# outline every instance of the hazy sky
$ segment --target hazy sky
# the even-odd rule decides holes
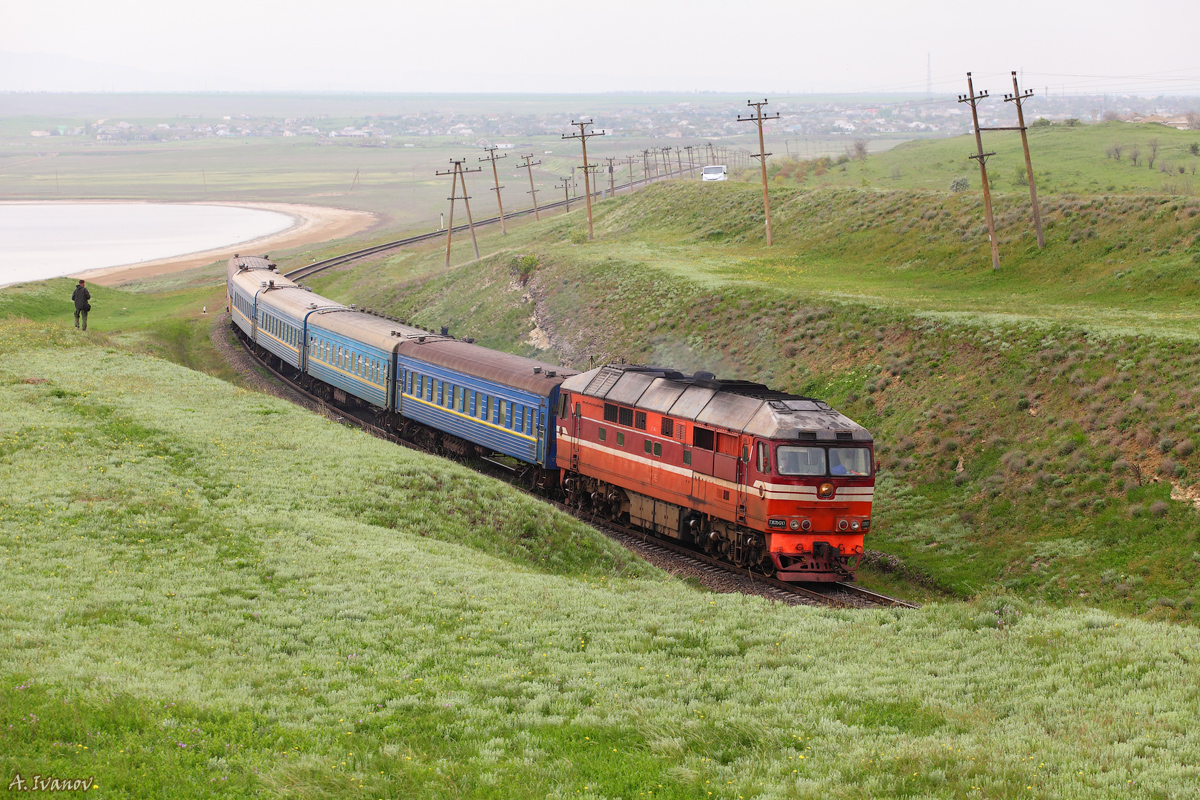
[[[1200,94],[1200,54],[1195,46],[1200,17],[1198,0],[1095,1],[1015,0],[1005,3],[860,1],[811,3],[746,0],[739,2],[632,0],[411,2],[407,0],[204,0],[188,3],[139,0],[0,0],[0,90],[84,90],[105,89],[324,90],[423,92],[567,92],[683,90],[747,91],[753,93],[925,91],[927,53],[931,56],[934,91],[962,92],[964,71],[972,70],[998,95],[1011,68],[1024,71],[1026,85],[1081,93],[1130,91],[1153,94]]]

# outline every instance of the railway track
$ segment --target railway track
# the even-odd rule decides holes
[[[284,277],[294,281],[298,281],[328,269],[391,250],[445,236],[447,231],[441,230],[413,236],[364,248],[310,264],[285,273]],[[568,200],[560,200],[537,206],[539,211],[548,211],[570,206]],[[504,220],[534,214],[534,208],[504,214]],[[500,222],[500,215],[473,222],[476,227],[494,224]],[[616,185],[613,193],[628,189],[635,185],[636,182]],[[469,230],[469,225],[454,226],[451,230],[456,233]],[[579,203],[585,202],[586,198],[574,198],[572,202]],[[669,179],[665,177],[651,178],[652,182]],[[604,192],[592,192],[595,199]]]
[[[558,508],[594,528],[668,572],[683,577],[693,577],[712,591],[753,594],[788,604],[849,608],[870,608],[893,607],[916,609],[918,605],[869,590],[855,584],[842,582],[800,585],[790,584],[751,570],[735,566],[671,541],[580,510],[537,493],[512,481],[512,470],[504,464],[488,459],[472,459],[480,464],[479,470]],[[302,405],[338,421],[356,426],[377,437],[413,450],[446,457],[404,439],[349,410],[341,408],[303,389],[256,353],[238,330],[234,332],[248,355],[303,401]]]

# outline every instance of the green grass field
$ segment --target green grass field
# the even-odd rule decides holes
[[[1112,122],[1093,125],[1033,127],[1028,132],[1032,164],[1040,193],[1121,194],[1159,193],[1195,195],[1200,188],[1195,172],[1200,162],[1200,131],[1179,131],[1162,125]],[[974,136],[965,135],[946,139],[913,141],[865,159],[819,167],[776,161],[776,181],[807,186],[868,186],[892,189],[928,189],[946,192],[955,178],[966,178],[973,192],[981,189],[979,166],[967,157],[976,152]],[[984,132],[985,151],[996,153],[987,162],[989,182],[999,191],[1027,193],[1023,150],[1019,132]],[[1158,143],[1155,163],[1148,163],[1153,141]],[[1109,153],[1115,144],[1122,148],[1119,160]],[[1137,165],[1132,155],[1138,151]]]
[[[1194,653],[1200,564],[1200,343],[1196,334],[1198,201],[1157,187],[1112,196],[1046,192],[1048,249],[1035,250],[1017,187],[998,192],[1003,270],[991,272],[976,192],[799,185],[787,176],[774,182],[776,247],[764,248],[754,184],[665,185],[597,206],[597,241],[587,243],[582,211],[479,234],[484,260],[471,264],[469,237],[458,237],[448,271],[438,241],[314,278],[316,290],[501,348],[584,367],[614,358],[714,371],[824,398],[874,432],[882,459],[866,583],[927,603],[920,611],[851,612],[780,607],[757,599],[707,594],[661,574],[581,524],[450,462],[414,454],[237,386],[207,339],[221,296],[221,265],[93,294],[92,334],[70,330],[69,280],[0,290],[0,671],[0,760],[7,775],[95,778],[100,796],[849,798],[902,797],[1093,798],[1190,796],[1199,782]],[[275,254],[285,269],[348,247],[336,244]]]
[[[0,321],[0,556],[3,560],[0,759],[7,777],[94,778],[99,797],[714,797],[719,798],[916,797],[1085,798],[1182,796],[1196,781],[1195,629],[1078,610],[1050,610],[1010,592],[909,611],[851,612],[786,607],[747,597],[704,594],[649,569],[583,525],[456,465],[410,453],[266,397],[60,327]]]

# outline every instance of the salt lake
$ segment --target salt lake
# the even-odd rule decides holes
[[[294,217],[273,211],[222,205],[127,203],[0,203],[0,285],[70,275],[100,268],[127,265],[236,245],[288,229],[297,223]]]

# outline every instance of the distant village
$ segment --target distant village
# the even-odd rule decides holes
[[[424,139],[448,137],[460,144],[511,148],[516,140],[562,133],[569,129],[570,115],[467,114],[443,111],[389,116],[380,115],[348,120],[321,116],[309,118],[259,118],[241,114],[217,119],[184,118],[138,123],[103,118],[83,125],[64,125],[29,132],[31,137],[70,136],[105,142],[170,141],[219,137],[310,137],[324,143],[352,142],[368,146],[419,147]],[[875,103],[804,103],[791,99],[774,103],[767,110],[781,115],[767,124],[768,132],[803,137],[936,137],[971,132],[970,111],[952,98],[926,97]],[[596,115],[596,128],[614,136],[718,141],[749,133],[737,119],[744,107],[681,102],[662,106],[632,106]],[[1155,122],[1184,130],[1200,121],[1194,110],[1196,98],[1171,98],[1036,96],[1026,104],[1027,121],[1044,120],[1052,124],[1092,124],[1104,121]],[[980,104],[981,126],[1016,125],[1012,106],[998,99]]]

